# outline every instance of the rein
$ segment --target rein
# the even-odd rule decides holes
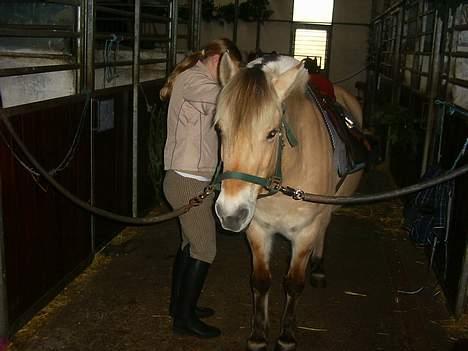
[[[220,163],[212,184],[216,187],[220,187],[221,181],[228,179],[235,179],[259,185],[268,190],[268,194],[262,194],[258,197],[264,197],[273,195],[279,191],[281,191],[282,173],[281,169],[282,167],[282,155],[285,144],[285,137],[292,148],[298,145],[298,141],[292,129],[287,122],[285,118],[285,108],[283,108],[283,112],[281,120],[281,129],[279,136],[275,169],[274,175],[267,178],[242,172],[228,171],[220,174],[221,162]]]

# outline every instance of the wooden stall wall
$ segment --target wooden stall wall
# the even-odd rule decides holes
[[[33,176],[20,165],[4,143],[0,143],[0,167],[1,171],[5,254],[9,320],[12,330],[27,318],[32,306],[39,307],[42,298],[56,288],[87,262],[91,258],[90,227],[90,216],[67,201],[39,177]],[[29,112],[14,113],[10,118],[20,137],[42,165],[47,169],[54,169],[64,157],[72,142],[84,105],[84,99],[67,99],[53,106],[39,107]],[[83,200],[88,200],[90,195],[89,160],[89,133],[84,132],[81,136],[79,147],[70,165],[55,177],[60,183]],[[89,121],[84,129],[89,131]],[[11,144],[11,139],[4,133]]]
[[[131,129],[131,110],[132,106],[131,89],[127,87],[107,89],[97,93],[93,100],[94,128],[93,168],[94,178],[94,206],[123,215],[131,215],[131,176],[132,172],[131,165],[131,140],[132,136]],[[94,237],[96,250],[100,249],[106,244],[124,227],[122,224],[99,217],[95,217]],[[114,116],[112,128],[100,131],[96,128],[99,117],[98,103],[103,101],[110,101],[113,107]]]
[[[40,177],[34,177],[19,164],[4,142],[0,142],[1,191],[3,207],[9,316],[11,329],[14,330],[23,323],[89,263],[94,254],[93,249],[97,251],[109,242],[125,225],[95,216],[94,236],[92,236],[91,215],[76,207],[53,189]],[[91,181],[94,189],[94,206],[131,217],[132,133],[131,123],[132,103],[132,89],[128,86],[96,92],[91,101],[91,107],[85,115],[85,124],[75,156],[69,166],[57,175],[57,180],[66,188],[82,200],[91,202]],[[72,143],[85,103],[85,96],[58,99],[7,110],[20,137],[38,160],[47,169],[52,169],[60,163]],[[158,103],[157,93],[161,83],[149,82],[145,84],[145,95],[140,95],[139,143],[139,213],[144,216],[159,200],[149,174],[148,135],[152,114],[147,109],[146,100],[152,105]],[[100,132],[93,123],[93,171],[91,174],[91,143],[90,112],[92,108],[95,123],[98,116],[98,103],[105,100],[113,101],[114,118],[113,127]],[[9,144],[13,145],[11,137],[3,130]]]

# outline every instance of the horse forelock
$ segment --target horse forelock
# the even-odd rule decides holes
[[[278,75],[286,71],[301,62],[296,59],[289,56],[275,55],[266,55],[256,59],[248,63],[246,67],[260,66],[262,70],[266,72],[270,72],[274,75]]]
[[[271,83],[271,78],[258,66],[253,66],[241,70],[223,89],[219,98],[218,110],[216,116],[216,121],[224,133],[230,135],[236,139],[243,138],[248,138],[252,132],[271,120],[271,116],[279,109],[279,103]]]

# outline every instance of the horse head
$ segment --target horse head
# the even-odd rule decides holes
[[[280,60],[278,56],[271,58],[263,57],[253,61],[244,68],[240,69],[233,64],[227,54],[221,59],[219,76],[223,87],[218,99],[215,121],[221,136],[221,157],[224,169],[224,173],[250,175],[265,179],[274,175],[277,155],[281,151],[278,144],[283,142],[281,137],[282,129],[282,119],[285,100],[294,91],[304,91],[304,85],[307,79],[307,73],[300,62],[288,57],[286,61]],[[237,179],[228,178],[222,179],[221,190],[214,209],[223,227],[228,230],[239,232],[246,228],[254,216],[257,198],[264,187],[237,177]]]

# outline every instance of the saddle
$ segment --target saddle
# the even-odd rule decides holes
[[[321,80],[319,86],[316,79],[312,78],[309,82],[306,94],[312,101],[316,103],[320,110],[329,134],[334,153],[334,159],[338,175],[344,179],[349,174],[356,172],[365,168],[368,162],[372,148],[366,136],[353,119],[353,117],[336,101],[331,82],[327,85],[323,85],[326,79]]]

